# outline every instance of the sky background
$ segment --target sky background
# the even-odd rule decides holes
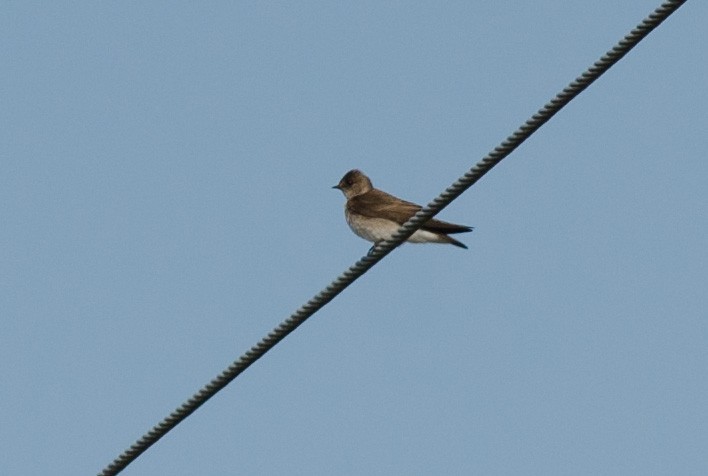
[[[361,256],[371,245],[350,233],[343,216],[344,197],[331,187],[351,168],[361,168],[379,188],[419,204],[431,201],[659,5],[657,0],[558,0],[530,2],[8,2],[0,13],[0,470],[6,475],[95,474]],[[438,245],[405,245],[391,254],[125,470],[126,475],[318,474],[357,475],[491,474],[594,475],[708,475],[708,93],[707,2],[690,1],[625,58],[439,216],[476,229],[460,238],[470,250]]]

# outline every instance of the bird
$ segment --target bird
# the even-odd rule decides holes
[[[361,238],[374,243],[369,252],[370,255],[381,241],[389,239],[401,226],[418,212],[422,207],[414,203],[403,200],[373,187],[371,180],[360,170],[354,169],[346,173],[336,186],[331,187],[341,191],[346,198],[345,211],[346,221],[353,232]],[[433,219],[426,222],[412,235],[406,240],[411,243],[437,243],[450,244],[467,250],[466,245],[447,235],[459,233],[471,232],[474,228]]]

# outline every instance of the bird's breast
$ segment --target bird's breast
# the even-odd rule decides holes
[[[351,212],[347,209],[345,212],[347,223],[355,234],[364,239],[371,242],[377,242],[388,238],[399,229],[399,225],[393,221],[379,218],[373,218]]]

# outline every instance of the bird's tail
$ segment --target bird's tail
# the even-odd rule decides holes
[[[461,242],[450,237],[448,235],[440,234],[441,235],[437,235],[442,239],[442,241],[464,249],[469,249],[466,245]]]

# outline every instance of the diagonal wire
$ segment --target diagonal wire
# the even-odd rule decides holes
[[[320,309],[414,233],[418,228],[448,205],[512,152],[560,110],[621,59],[635,46],[683,4],[687,0],[667,0],[589,68],[565,88],[491,152],[407,222],[388,240],[378,244],[370,254],[363,257],[280,324],[265,337],[230,365],[220,374],[138,440],[102,471],[99,475],[106,476],[116,475],[172,429],[190,415]]]

